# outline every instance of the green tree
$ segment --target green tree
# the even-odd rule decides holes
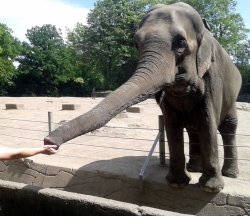
[[[96,2],[94,10],[89,13],[87,20],[88,26],[86,34],[88,42],[85,48],[88,52],[88,54],[97,64],[97,68],[104,74],[104,88],[109,89],[115,89],[124,82],[125,75],[122,66],[129,62],[128,59],[133,59],[136,63],[137,55],[136,51],[134,48],[132,39],[139,22],[139,18],[134,4],[127,0],[105,0]]]
[[[83,63],[91,62],[95,64],[96,73],[102,73],[103,77],[103,87],[106,89],[114,89],[126,81],[133,73],[136,67],[138,59],[138,54],[133,43],[133,36],[139,25],[139,23],[146,11],[151,5],[156,3],[159,1],[139,0],[106,0],[100,1],[100,0],[95,3],[95,8],[89,13],[87,18],[88,26],[84,26],[79,23],[74,30],[75,37],[74,38],[74,44],[77,44],[78,48],[81,50]]]
[[[249,65],[250,57],[250,41],[249,39],[245,39],[244,41],[238,44],[238,53],[234,53],[234,61],[236,65],[240,71],[242,75],[243,84],[250,83],[250,63]]]
[[[68,82],[72,83],[72,81],[81,84],[81,72],[79,68],[75,63],[74,52],[66,46],[64,42],[62,37],[61,30],[52,25],[44,25],[41,27],[36,26],[28,30],[26,36],[30,43],[24,42],[22,44],[22,50],[18,60],[20,64],[18,69],[21,71],[17,81],[23,90],[22,94],[32,95],[48,95],[55,96],[61,93],[58,91],[59,86]]]
[[[2,96],[7,94],[7,89],[14,84],[13,81],[13,76],[15,75],[16,71],[15,67],[13,64],[17,55],[19,54],[20,50],[20,43],[16,38],[11,35],[12,34],[12,30],[8,28],[5,24],[0,23],[0,95],[3,95]]]
[[[90,95],[94,86],[102,86],[103,81],[104,79],[102,73],[97,69],[97,65],[95,61],[91,58],[89,57],[88,53],[85,49],[85,43],[89,43],[88,42],[85,35],[86,33],[86,28],[83,24],[79,23],[77,23],[75,28],[73,30],[67,29],[67,42],[68,46],[74,53],[75,64],[80,68],[82,74],[83,86],[84,95]]]

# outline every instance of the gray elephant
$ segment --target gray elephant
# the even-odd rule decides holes
[[[212,36],[198,13],[190,6],[184,3],[176,3],[171,5],[158,4],[150,9],[141,21],[139,28],[134,37],[134,43],[138,50],[140,57],[137,68],[132,77],[123,85],[104,99],[101,103],[88,112],[70,121],[49,134],[44,140],[44,144],[55,144],[59,146],[63,143],[76,137],[97,129],[103,126],[115,116],[128,107],[145,100],[155,95],[163,114],[170,154],[170,160],[169,171],[166,178],[169,185],[176,188],[183,187],[188,184],[191,178],[188,171],[202,172],[199,182],[201,189],[210,192],[219,192],[224,186],[222,175],[235,178],[238,174],[237,155],[235,136],[237,125],[236,101],[241,85],[241,75],[226,52]],[[221,134],[224,145],[224,163],[221,171],[218,157],[217,128]],[[190,142],[190,159],[186,167],[184,151],[183,128],[187,130]]]

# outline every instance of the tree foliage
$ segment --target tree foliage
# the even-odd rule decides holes
[[[238,52],[236,53],[234,53],[234,61],[236,65],[240,71],[242,75],[243,84],[250,83],[250,63],[249,65],[250,59],[250,40],[247,39],[242,42],[238,44]]]
[[[97,69],[97,64],[93,59],[89,57],[88,53],[85,49],[85,43],[88,43],[86,39],[86,28],[83,24],[79,23],[77,23],[75,28],[72,30],[68,29],[67,32],[67,42],[68,46],[75,54],[75,63],[81,70],[82,76],[84,83],[83,87],[84,87],[85,92],[90,93],[92,92],[93,87],[97,86],[101,86],[104,80],[103,75],[100,70]]]
[[[52,25],[44,25],[41,27],[36,26],[27,31],[26,35],[30,43],[24,42],[22,44],[22,48],[20,56],[17,59],[20,64],[18,69],[19,69],[21,73],[19,77],[19,84],[23,90],[23,94],[29,94],[32,92],[39,95],[55,95],[59,94],[58,90],[58,86],[62,83],[66,83],[69,81],[76,80],[77,82],[81,82],[81,72],[78,67],[74,64],[76,56],[64,43],[60,29],[56,29],[56,27]]]
[[[115,88],[124,82],[125,74],[122,66],[129,64],[131,60],[134,65],[138,57],[132,41],[133,35],[138,25],[139,19],[135,5],[130,3],[132,1],[124,0],[106,0],[104,1],[97,1],[94,9],[89,14],[87,20],[89,26],[85,26],[81,48],[84,54],[83,57],[86,61],[95,61],[96,65],[96,69],[100,71],[103,75],[104,81],[104,88],[114,89]]]
[[[20,51],[20,42],[15,38],[10,34],[12,34],[12,30],[8,28],[5,24],[0,23],[0,95],[5,95],[7,94],[6,89],[13,85],[13,75],[14,77],[16,71],[15,69],[14,62],[16,57]]]
[[[133,36],[139,25],[141,19],[149,7],[159,2],[155,0],[111,0],[106,0],[102,1],[100,0],[95,3],[95,8],[88,14],[87,21],[88,25],[86,27],[80,23],[77,24],[74,30],[68,32],[68,39],[73,47],[74,47],[81,56],[81,60],[86,64],[90,63],[95,66],[96,74],[101,74],[98,84],[101,87],[107,89],[114,89],[126,81],[133,73],[136,67],[138,59],[138,55],[133,43]]]

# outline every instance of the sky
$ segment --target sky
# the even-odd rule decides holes
[[[13,35],[22,41],[27,40],[25,35],[26,31],[32,27],[37,26],[41,26],[45,24],[52,24],[61,29],[63,34],[65,34],[65,27],[74,28],[77,22],[81,23],[86,24],[86,17],[90,10],[94,8],[94,4],[97,0],[0,0],[0,6],[1,10],[0,17],[0,23],[3,23],[13,30],[12,36]],[[236,12],[241,14],[241,15],[244,20],[246,27],[250,29],[250,15],[249,11],[250,5],[250,0],[237,0]]]

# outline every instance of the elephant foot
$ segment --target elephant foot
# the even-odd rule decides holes
[[[169,185],[174,188],[182,188],[189,184],[189,182],[191,179],[191,178],[190,174],[186,171],[181,172],[177,172],[169,171],[169,172],[166,177],[168,185]]]
[[[194,159],[190,158],[189,162],[187,164],[187,170],[190,172],[202,172],[202,168],[200,158],[196,159]]]
[[[224,187],[224,181],[221,175],[212,176],[207,176],[203,174],[202,175],[199,180],[199,184],[201,189],[209,193],[217,193],[221,191]]]
[[[239,171],[237,161],[232,161],[233,160],[229,161],[225,161],[223,166],[222,169],[222,175],[228,177],[233,178],[237,178],[239,174]]]

